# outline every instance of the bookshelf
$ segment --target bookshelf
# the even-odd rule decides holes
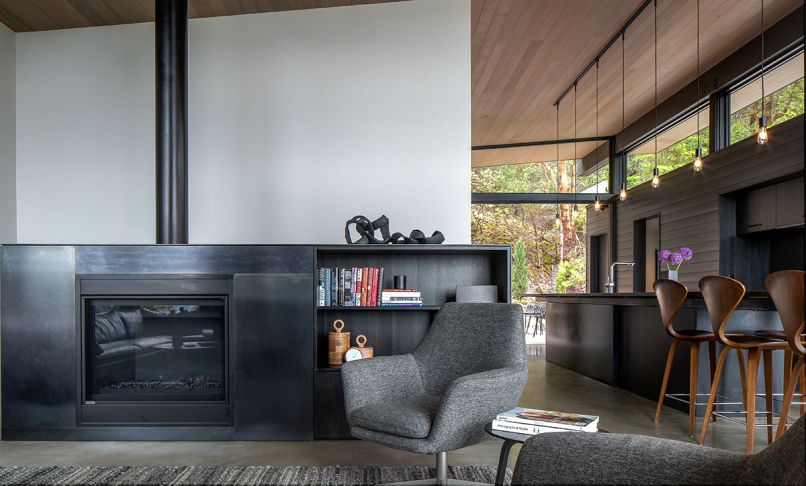
[[[407,275],[407,287],[420,290],[423,298],[423,307],[318,307],[318,282],[314,281],[315,310],[314,353],[314,436],[320,439],[333,439],[350,438],[349,429],[344,413],[340,369],[327,367],[327,333],[332,330],[332,323],[339,318],[345,322],[345,331],[351,331],[352,345],[356,336],[363,333],[368,338],[367,346],[374,346],[375,356],[403,354],[412,352],[424,337],[435,315],[444,303],[454,301],[456,287],[460,285],[497,285],[500,302],[509,302],[511,257],[509,246],[465,245],[335,245],[314,247],[315,276],[319,268],[384,267],[383,288],[391,288],[393,275]]]

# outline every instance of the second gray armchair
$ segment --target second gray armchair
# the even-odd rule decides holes
[[[447,303],[437,314],[428,334],[412,354],[380,357],[346,363],[342,369],[346,413],[352,435],[358,438],[417,453],[437,454],[437,481],[444,482],[447,471],[446,452],[475,444],[484,437],[484,425],[498,413],[517,406],[527,378],[522,308],[514,304],[467,304]]]

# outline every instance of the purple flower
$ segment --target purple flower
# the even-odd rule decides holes
[[[671,253],[668,249],[663,249],[658,252],[658,260],[662,262],[668,262],[670,257]]]
[[[682,254],[679,252],[672,252],[669,258],[669,261],[674,265],[679,265],[683,262],[684,258]]]
[[[686,247],[682,247],[679,251],[680,255],[682,255],[683,259],[687,261],[691,260],[693,256],[693,252],[690,248]]]

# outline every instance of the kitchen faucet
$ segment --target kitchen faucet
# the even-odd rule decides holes
[[[615,293],[615,279],[614,270],[617,265],[621,265],[633,267],[636,264],[633,262],[615,262],[611,264],[608,279],[605,286],[607,293]]]

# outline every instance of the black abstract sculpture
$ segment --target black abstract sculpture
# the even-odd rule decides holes
[[[384,214],[372,222],[364,216],[359,215],[352,218],[345,223],[345,240],[349,244],[441,244],[445,239],[443,234],[439,231],[434,231],[430,237],[426,237],[422,231],[415,229],[407,236],[398,232],[390,235],[389,226],[389,220]],[[353,241],[351,235],[350,226],[355,225],[355,230],[359,236],[358,240]],[[376,237],[376,231],[380,230],[381,235],[380,239]]]

